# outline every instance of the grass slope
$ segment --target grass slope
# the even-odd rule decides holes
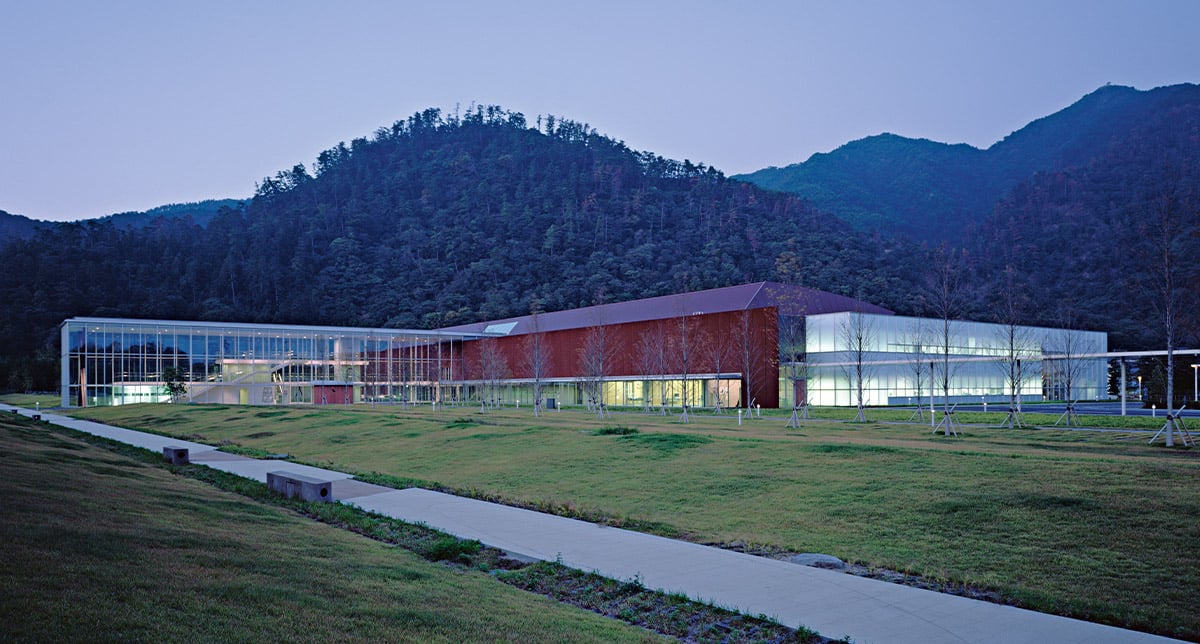
[[[40,405],[42,409],[59,406],[61,402],[60,396],[53,394],[39,393],[41,394],[6,394],[0,395],[0,403],[33,409]]]
[[[430,410],[156,406],[90,409],[81,414],[104,422],[269,452],[285,452],[305,461],[357,472],[377,472],[570,513],[596,513],[709,542],[741,541],[789,550],[825,552],[853,561],[996,590],[1006,599],[1031,608],[1194,639],[1200,638],[1200,620],[1191,601],[1200,587],[1200,564],[1193,548],[1200,535],[1199,452],[1147,446],[1145,434],[967,428],[961,438],[944,439],[923,426],[810,422],[800,430],[785,430],[783,418],[764,418],[737,428],[735,417],[696,416],[688,426],[663,417],[632,414],[604,422],[578,412],[550,413],[537,420],[524,410],[482,414],[469,410]]]
[[[481,573],[456,570],[421,560],[418,556],[212,487],[37,427],[6,414],[0,417],[0,473],[8,487],[0,524],[5,565],[0,566],[0,620],[6,641],[453,641],[647,641],[655,638],[646,632],[509,587]]]

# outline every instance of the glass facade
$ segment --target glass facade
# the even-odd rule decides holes
[[[476,335],[427,331],[81,318],[66,320],[62,326],[62,401],[64,406],[118,405],[140,402],[186,402],[240,404],[302,404],[376,402],[415,403],[453,400],[462,395],[462,341]]]
[[[701,374],[689,377],[685,388],[683,379],[676,376],[648,379],[641,377],[610,377],[603,382],[601,397],[604,405],[611,407],[644,407],[657,408],[664,404],[670,409],[682,409],[685,390],[690,408],[715,408],[719,399],[721,407],[730,408],[742,405],[740,374]],[[554,399],[556,406],[578,406],[587,404],[584,384],[574,379],[549,379],[542,384],[543,399]],[[533,402],[533,384],[527,380],[506,380],[489,397],[504,405],[527,405]],[[482,384],[470,382],[466,393],[473,400],[479,400]]]
[[[170,401],[225,404],[302,405],[369,403],[414,404],[478,402],[486,397],[502,404],[531,405],[534,385],[527,379],[509,379],[490,384],[478,380],[462,349],[485,334],[461,332],[91,318],[72,318],[61,325],[62,404],[72,407]],[[865,405],[895,405],[944,400],[941,378],[948,372],[950,402],[1008,401],[1011,364],[1020,361],[1021,400],[1099,399],[1105,396],[1107,337],[1105,333],[982,323],[854,313],[833,313],[797,318],[780,317],[779,389],[782,408],[806,398],[811,405],[853,406],[861,378]],[[686,381],[678,374],[609,377],[601,387],[604,404],[615,407],[682,407],[705,408],[742,406],[745,395],[742,373],[692,374]],[[552,378],[543,382],[543,396],[562,406],[587,404],[584,384],[577,378]],[[783,333],[784,325],[800,322],[803,333]],[[949,345],[949,360],[943,360],[943,347]]]
[[[806,325],[807,360],[805,365],[781,365],[781,406],[790,406],[795,399],[788,368],[805,370],[808,402],[815,405],[855,406],[858,380],[861,376],[865,405],[914,404],[919,400],[928,404],[931,395],[940,404],[946,397],[942,384],[943,374],[949,373],[949,402],[1007,402],[1010,394],[1010,369],[1019,359],[1021,400],[1101,399],[1106,394],[1107,358],[1096,355],[1107,352],[1106,333],[1025,326],[1018,327],[970,321],[952,321],[947,325],[942,320],[869,314],[837,313],[809,316]],[[943,359],[948,345],[949,360]]]

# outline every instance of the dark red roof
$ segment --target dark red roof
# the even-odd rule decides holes
[[[685,315],[716,313],[778,307],[782,315],[810,315],[848,311],[892,315],[890,310],[851,298],[814,289],[771,282],[749,284],[545,313],[538,315],[538,327],[543,332],[673,318]],[[518,335],[531,332],[531,315],[443,328],[439,331],[475,333],[493,332],[508,335]]]

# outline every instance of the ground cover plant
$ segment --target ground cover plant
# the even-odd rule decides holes
[[[692,642],[828,642],[832,641],[806,629],[791,630],[759,617],[751,617],[709,605],[701,605],[681,595],[647,591],[639,580],[616,581],[596,574],[568,568],[556,562],[538,562],[517,570],[500,572],[499,576],[507,583],[609,616],[640,624],[659,632],[680,634],[685,641]]]
[[[686,426],[669,417],[628,413],[603,421],[581,412],[561,411],[534,418],[525,411],[420,410],[383,407],[273,409],[212,406],[134,406],[81,411],[82,415],[113,424],[276,453],[285,452],[302,461],[375,476],[377,481],[447,488],[477,496],[603,520],[704,542],[734,544],[750,550],[823,552],[871,567],[912,573],[934,581],[992,590],[1002,600],[1031,608],[1200,640],[1200,619],[1192,609],[1192,598],[1200,588],[1200,567],[1193,545],[1200,536],[1199,452],[1148,445],[1142,432],[1086,432],[1044,429],[1009,430],[968,425],[958,439],[932,434],[928,426],[888,422],[853,423],[813,420],[798,429],[785,428],[786,415],[765,414],[738,427],[736,417],[696,414]]]
[[[419,556],[175,474],[7,415],[0,416],[0,472],[9,486],[0,527],[5,562],[0,568],[0,617],[6,641],[439,641],[645,641],[657,638],[645,631],[509,587],[483,574],[466,572],[423,560]]]

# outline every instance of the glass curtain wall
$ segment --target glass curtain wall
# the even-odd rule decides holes
[[[659,407],[664,401],[668,408],[681,409],[686,390],[689,407],[697,409],[715,408],[719,398],[721,407],[732,408],[742,405],[740,374],[722,374],[719,378],[712,375],[705,375],[689,378],[686,388],[681,378],[652,379],[615,377],[606,380],[601,388],[603,404],[610,407]],[[465,394],[477,404],[485,397],[494,398],[498,404],[515,407],[533,404],[533,384],[525,380],[505,380],[496,387],[496,391],[485,394],[485,386],[477,381],[470,382]],[[551,379],[542,384],[543,400],[553,399],[556,406],[562,407],[587,405],[585,387],[576,380]]]
[[[422,331],[129,320],[84,318],[67,320],[62,327],[62,404],[70,406],[115,405],[143,402],[180,402],[278,405],[319,403],[333,389],[345,394],[336,399],[346,402],[414,402],[455,399],[461,388],[453,383],[461,372],[461,336]]]
[[[940,380],[948,370],[950,402],[1006,402],[1010,394],[1009,367],[1014,360],[1021,360],[1021,400],[1065,399],[1068,375],[1071,382],[1071,399],[1101,399],[1106,391],[1106,359],[1091,356],[1108,351],[1106,333],[1023,326],[1011,329],[1005,325],[968,321],[951,321],[947,326],[942,320],[866,314],[834,313],[807,317],[807,394],[810,405],[851,406],[856,404],[856,379],[861,372],[865,405],[886,405],[928,403],[931,395],[940,404],[945,397]],[[781,378],[781,405],[791,405],[794,398],[791,383]],[[850,351],[856,343],[860,351]]]

